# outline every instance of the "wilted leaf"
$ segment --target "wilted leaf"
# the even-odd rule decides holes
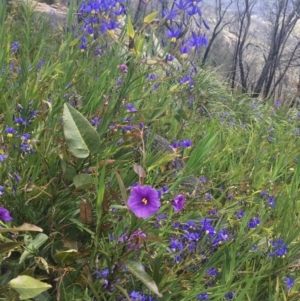
[[[137,173],[140,178],[144,178],[146,177],[146,173],[143,168],[144,167],[142,167],[139,165],[135,163],[133,167],[135,172],[136,173]]]
[[[72,250],[74,249],[70,250],[58,252],[54,255],[54,259],[56,263],[64,263],[68,265],[73,263],[77,258],[78,254],[77,250]]]
[[[125,265],[130,272],[136,277],[144,283],[148,288],[150,290],[157,295],[157,296],[162,297],[162,295],[163,294],[159,293],[158,288],[156,284],[152,278],[150,277],[148,273],[146,273],[141,263],[137,261],[133,260],[126,260],[125,263]]]
[[[8,284],[8,286],[16,291],[20,294],[20,298],[21,300],[33,298],[37,296],[43,292],[51,288],[52,286],[50,285],[35,279],[29,276],[23,275],[25,276],[18,276],[18,277],[11,280]]]
[[[8,251],[13,249],[22,245],[24,243],[9,242],[7,243],[0,243],[0,254],[1,254]]]
[[[15,228],[0,228],[0,233],[11,232],[22,232],[26,231],[43,232],[43,229],[34,225],[26,223],[25,223],[20,226]]]
[[[111,165],[115,163],[117,161],[113,159],[108,159],[106,160],[101,160],[98,162],[98,166],[101,167],[104,165]]]
[[[92,222],[92,204],[90,200],[81,200],[80,203],[80,218],[82,223],[85,224],[91,224]]]
[[[34,258],[40,269],[45,270],[46,270],[46,271],[49,275],[49,269],[48,264],[44,258],[40,257],[36,257]]]
[[[89,156],[89,154],[94,154],[98,152],[100,145],[100,138],[97,132],[90,123],[83,115],[70,105],[66,103],[64,104],[63,119],[63,127],[64,133],[69,150],[75,157],[80,158],[85,158]]]

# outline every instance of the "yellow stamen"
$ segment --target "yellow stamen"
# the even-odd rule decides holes
[[[142,201],[143,204],[144,202],[144,205],[147,205],[148,201],[146,198],[143,198]]]

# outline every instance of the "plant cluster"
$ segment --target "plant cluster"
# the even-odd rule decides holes
[[[194,59],[200,47],[206,43],[203,28],[209,28],[205,21],[198,21],[201,12],[200,1],[176,1],[173,9],[163,11],[163,20],[153,23],[158,13],[152,13],[133,24],[123,1],[86,1],[77,9],[82,20],[74,26],[71,7],[66,28],[37,17],[26,4],[20,6],[20,18],[14,23],[6,15],[6,6],[0,6],[0,41],[3,46],[0,56],[1,77],[0,120],[0,296],[6,300],[181,300],[297,300],[299,273],[299,184],[300,165],[298,161],[300,113],[285,108],[280,102],[268,103],[255,102],[246,95],[231,95],[213,72],[199,67]],[[192,30],[190,36],[180,34],[186,29],[178,23],[181,17],[194,19],[198,32]],[[154,148],[156,132],[169,140],[168,150]],[[199,179],[199,188],[191,189],[184,183],[192,176]],[[180,169],[171,163],[180,159]],[[145,134],[150,128],[152,133],[147,139]],[[152,35],[150,39],[145,35],[146,31]]]

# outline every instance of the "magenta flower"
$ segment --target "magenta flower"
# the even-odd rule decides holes
[[[180,194],[181,195],[179,195],[175,198],[171,202],[175,212],[178,212],[182,210],[184,206],[185,198],[184,196]]]
[[[137,217],[145,219],[158,212],[158,211],[160,207],[159,195],[157,191],[158,190],[156,190],[150,186],[142,186],[138,185],[138,186],[133,187],[127,203],[129,210],[133,212]]]
[[[0,220],[1,220],[5,222],[13,221],[12,220],[13,218],[11,216],[8,210],[2,207],[0,207]]]

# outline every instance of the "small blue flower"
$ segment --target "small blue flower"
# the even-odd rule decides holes
[[[270,257],[279,257],[284,258],[287,253],[288,249],[288,248],[285,244],[282,238],[278,238],[280,239],[272,240],[270,242],[271,246],[271,250],[269,254]]]
[[[19,50],[20,46],[20,43],[17,41],[14,42],[10,44],[10,48],[13,53],[15,53]]]
[[[219,273],[217,269],[213,268],[208,268],[206,272],[206,275],[210,277],[216,277]]]
[[[245,213],[244,211],[240,210],[239,210],[236,215],[236,216],[238,219],[242,219]]]
[[[274,196],[270,196],[267,200],[271,208],[273,208],[275,205],[275,197]]]
[[[196,300],[209,300],[209,296],[207,292],[202,292],[204,293],[200,293],[200,294],[196,296]]]
[[[126,104],[127,111],[130,112],[137,112],[137,109],[133,106],[135,105],[130,104]]]
[[[291,290],[292,286],[293,287],[295,281],[292,277],[288,277],[288,276],[284,278],[284,281],[286,285],[286,289],[287,291]]]
[[[235,292],[230,292],[225,294],[225,299],[228,300],[232,300],[234,298],[235,294]]]
[[[92,124],[95,128],[97,128],[101,121],[102,120],[97,117],[96,117],[94,118],[93,118],[90,120]]]
[[[248,227],[251,229],[253,229],[257,227],[260,223],[260,219],[256,218],[251,218],[249,222],[248,223]]]
[[[0,154],[0,162],[4,162],[7,158],[8,157],[4,154]]]

